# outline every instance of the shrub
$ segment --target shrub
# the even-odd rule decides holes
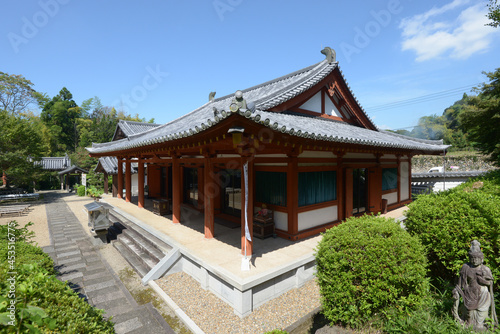
[[[418,307],[427,295],[429,283],[426,274],[427,262],[424,249],[418,239],[405,232],[393,218],[389,220],[381,217],[365,215],[359,218],[350,218],[343,223],[326,231],[316,249],[317,275],[324,315],[333,324],[340,323],[353,327],[359,327],[376,315],[383,315],[384,310],[393,307],[402,312],[408,312]]]
[[[77,191],[77,195],[80,196],[85,196],[85,188],[87,188],[83,185],[79,185],[81,186],[78,186]]]
[[[500,181],[500,173],[494,172],[481,179],[475,179],[448,191],[434,194],[419,196],[417,200],[409,205],[409,209],[406,214],[407,218],[405,224],[409,233],[419,237],[421,241],[426,247],[432,276],[441,278],[450,282],[454,282],[462,265],[468,261],[468,252],[472,240],[476,239],[480,242],[485,258],[485,264],[490,267],[496,280],[494,290],[498,291],[500,287],[500,243],[499,233],[500,229]]]
[[[114,333],[113,323],[102,319],[103,311],[93,307],[80,297],[65,283],[60,281],[55,277],[52,259],[39,248],[32,244],[28,243],[30,233],[26,227],[19,228],[18,223],[14,221],[9,223],[10,231],[6,225],[0,225],[0,236],[4,238],[0,244],[0,323],[3,327],[1,333],[20,332],[45,333]],[[15,301],[14,321],[11,317],[10,302]],[[8,233],[13,233],[15,238],[10,239]],[[15,284],[15,292],[10,288]],[[13,322],[14,326],[8,323]]]

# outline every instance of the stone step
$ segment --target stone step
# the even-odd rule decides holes
[[[130,239],[134,241],[134,243],[156,261],[156,263],[160,261],[165,255],[165,254],[153,245],[150,241],[134,230],[130,229],[123,229],[121,237],[126,236]]]
[[[110,214],[111,221],[119,222],[118,226],[115,222],[116,228],[116,230],[120,229],[122,225],[123,226],[122,230],[118,233],[123,233],[124,230],[132,230],[142,237],[149,243],[154,247],[164,254],[167,254],[173,247],[142,228],[137,225],[121,215],[117,212],[111,209]]]
[[[134,269],[139,275],[141,278],[145,276],[149,271],[150,270],[142,261],[136,254],[131,251],[120,242],[120,241],[117,240],[112,242],[113,246],[119,251],[121,255]]]
[[[140,261],[147,267],[151,269],[160,261],[157,260],[146,252],[138,245],[136,240],[125,234],[123,234],[118,237],[118,241],[124,246],[131,252],[135,254]]]
[[[115,324],[115,330],[117,334],[123,334],[128,333],[133,334],[137,333],[144,334],[146,333],[151,334],[159,334],[164,333],[171,334],[175,333],[158,312],[150,303],[148,303],[137,308],[129,312],[117,315],[112,320]]]

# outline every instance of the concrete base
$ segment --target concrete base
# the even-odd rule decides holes
[[[94,238],[92,240],[93,245],[96,246],[101,246],[107,243],[108,243],[108,241],[107,237],[108,231],[107,230],[93,231],[91,229],[91,233]]]
[[[119,209],[115,208],[118,213],[164,242],[179,250],[180,255],[176,259],[175,263],[171,264],[162,275],[168,275],[184,271],[200,283],[201,287],[213,293],[222,300],[233,307],[235,314],[242,318],[251,314],[254,309],[292,289],[301,287],[308,281],[314,278],[315,266],[315,259],[312,253],[301,257],[292,262],[252,276],[243,278],[238,276],[219,266],[211,264],[194,255],[185,247],[168,236],[155,230],[154,228]]]

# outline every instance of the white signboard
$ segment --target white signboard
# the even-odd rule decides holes
[[[86,175],[88,174],[82,174],[81,177],[82,185],[86,186]]]

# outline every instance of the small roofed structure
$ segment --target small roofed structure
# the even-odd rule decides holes
[[[71,160],[68,156],[67,154],[63,157],[43,157],[38,161],[34,163],[37,164],[41,165],[41,166],[43,170],[54,171],[60,171],[65,169],[71,166],[72,164]]]
[[[64,180],[64,186],[62,183],[62,187],[61,190],[65,190],[64,189],[68,190],[70,189],[69,178],[70,175],[76,175],[80,176],[82,174],[86,174],[89,172],[88,171],[75,165],[73,165],[59,172],[58,175],[60,176],[61,180]]]
[[[107,194],[109,193],[109,189],[108,184],[109,180],[109,176],[112,176],[112,196],[116,198],[118,190],[117,184],[118,184],[117,178],[118,176],[118,161],[116,157],[100,157],[94,171],[97,173],[103,173],[104,177],[104,193]],[[137,192],[138,184],[137,176],[138,168],[137,163],[131,165],[131,172],[132,176],[131,180],[132,184],[132,191],[133,195]],[[122,169],[125,168],[125,164],[123,163]]]
[[[112,193],[113,197],[116,197],[118,193],[118,159],[114,156],[109,156],[105,157],[100,157],[97,165],[94,170],[95,172],[104,174],[104,193],[109,194],[108,182],[109,176],[112,176]],[[145,132],[160,126],[159,124],[137,122],[133,121],[119,120],[112,141],[115,141],[128,138],[130,136],[140,133]],[[131,172],[132,176],[131,181],[132,182],[131,187],[133,193],[137,193],[138,185],[138,180],[137,176],[138,168],[137,164],[132,164]],[[126,182],[126,180],[122,180],[122,182]],[[125,163],[122,167],[125,168]]]

